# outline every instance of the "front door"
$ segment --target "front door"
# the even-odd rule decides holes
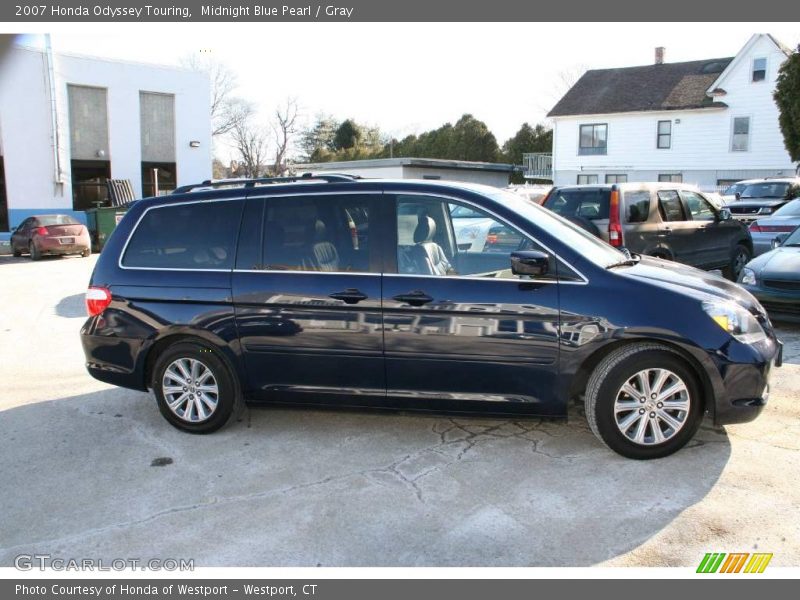
[[[376,255],[374,196],[354,194],[253,197],[247,199],[232,285],[237,324],[247,377],[246,391],[257,397],[314,402],[336,401],[356,404],[386,397],[381,316],[381,277]]]
[[[559,290],[554,265],[549,275],[539,280],[525,279],[510,274],[510,252],[538,248],[535,242],[482,209],[456,200],[420,195],[397,195],[394,202],[393,255],[389,259],[383,287],[384,333],[388,395],[425,408],[466,408],[465,403],[479,403],[492,412],[532,412],[538,414],[564,414],[556,396],[559,332]],[[460,218],[464,206],[472,212],[470,219]]]
[[[698,232],[693,243],[697,249],[698,263],[706,268],[710,268],[726,266],[730,263],[733,244],[733,238],[739,230],[739,225],[732,220],[724,221],[719,219],[716,209],[700,194],[690,191],[682,190],[681,194],[688,212],[696,226]]]

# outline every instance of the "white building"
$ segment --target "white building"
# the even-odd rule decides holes
[[[138,197],[154,193],[154,169],[158,169],[158,185],[161,192],[182,184],[208,179],[211,175],[210,83],[206,74],[181,69],[53,53],[45,49],[13,47],[3,58],[0,68],[0,237],[29,216],[44,213],[67,213],[84,220],[83,210],[107,202],[105,179],[129,179]]]
[[[477,183],[498,187],[506,187],[509,183],[510,176],[515,166],[510,164],[438,159],[416,158],[410,157],[315,163],[294,165],[294,169],[299,173],[306,172],[339,172],[370,178],[444,180]]]
[[[587,71],[548,114],[554,121],[553,180],[556,185],[629,181],[682,181],[710,189],[746,178],[793,175],[796,168],[785,149],[778,122],[778,110],[772,98],[779,67],[792,52],[768,34],[755,34],[735,57],[676,63],[664,63],[664,48],[656,49],[656,63],[648,66]]]

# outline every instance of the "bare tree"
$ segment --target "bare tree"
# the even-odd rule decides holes
[[[211,99],[210,110],[212,125],[212,135],[216,137],[231,132],[240,121],[249,116],[249,112],[242,112],[243,101],[233,94],[238,86],[237,77],[234,71],[225,64],[207,56],[192,54],[181,59],[181,64],[190,69],[207,73],[210,79],[211,91]]]
[[[299,110],[296,98],[288,97],[284,104],[278,107],[275,111],[274,117],[271,127],[276,148],[275,157],[273,168],[273,174],[277,176],[281,175],[289,169],[286,163],[287,155],[292,145],[295,136],[298,132],[298,127],[297,123],[299,115]]]
[[[578,81],[586,72],[589,68],[584,64],[574,64],[563,69],[556,74],[553,81],[546,87],[547,91],[545,94],[544,102],[540,102],[538,108],[545,113],[548,113],[555,105]]]
[[[260,126],[253,124],[252,118],[248,117],[236,122],[230,132],[231,139],[241,161],[244,176],[250,178],[256,178],[265,174],[265,164],[269,145],[267,134]]]

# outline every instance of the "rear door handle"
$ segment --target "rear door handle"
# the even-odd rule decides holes
[[[343,301],[347,304],[356,304],[362,300],[366,300],[369,297],[356,288],[348,288],[343,291],[329,294],[329,297],[334,299]]]
[[[430,302],[434,299],[419,289],[411,292],[394,296],[392,297],[395,301],[408,304],[412,306],[421,306]]]

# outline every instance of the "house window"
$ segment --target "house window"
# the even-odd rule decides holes
[[[625,174],[605,174],[605,183],[626,183],[628,180],[628,176]]]
[[[672,123],[671,120],[659,120],[657,127],[657,149],[667,149],[671,148],[671,127]]]
[[[753,60],[752,73],[752,82],[758,82],[766,80],[766,72],[767,62],[766,58],[756,58]]]
[[[731,150],[735,152],[740,151],[748,151],[749,147],[750,121],[750,117],[733,117],[732,130]]]
[[[577,177],[577,184],[581,185],[586,184],[598,184],[598,175],[594,174],[579,174]]]
[[[607,124],[588,124],[580,126],[579,141],[579,154],[584,155],[605,155],[607,152]]]
[[[658,174],[658,182],[683,183],[682,174],[678,173],[668,173],[666,174]]]

